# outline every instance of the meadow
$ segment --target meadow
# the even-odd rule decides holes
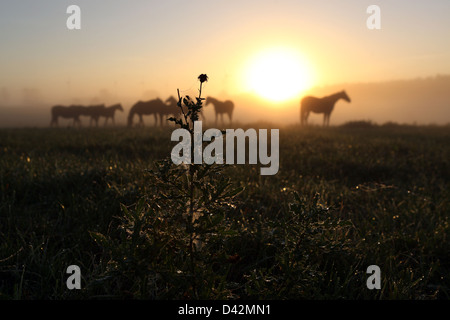
[[[275,176],[261,176],[257,165],[226,165],[210,172],[204,186],[198,185],[198,204],[206,220],[194,232],[202,237],[191,248],[193,229],[186,225],[183,199],[167,186],[179,183],[171,174],[172,168],[156,161],[168,158],[175,143],[169,140],[173,128],[40,128],[0,129],[0,299],[319,299],[448,299],[450,294],[450,261],[449,230],[450,196],[450,126],[377,126],[359,122],[330,128],[289,126],[280,127],[280,170]],[[68,290],[66,268],[70,265],[79,265],[82,275],[81,290]],[[381,290],[368,290],[366,268],[377,264],[381,270]],[[270,128],[270,124],[259,123],[232,127]]]

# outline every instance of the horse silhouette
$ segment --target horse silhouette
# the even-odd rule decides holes
[[[98,127],[98,121],[101,115],[104,111],[105,110],[105,106],[106,105],[103,104],[99,105],[87,106],[83,107],[82,111],[80,115],[86,116],[90,116],[90,126],[92,126],[92,122],[94,121],[96,126]]]
[[[139,101],[133,105],[129,112],[128,121],[128,126],[132,126],[133,122],[133,118],[136,113],[139,117],[139,125],[144,126],[143,115],[149,115],[153,114],[155,121],[155,127],[158,123],[158,117],[159,119],[159,123],[162,127],[164,124],[164,117],[168,117],[170,115],[178,116],[182,113],[177,104],[179,102],[172,95],[164,102],[158,98],[148,101]]]
[[[52,118],[51,121],[50,126],[58,126],[58,118],[60,117],[68,119],[72,118],[73,120],[73,126],[77,126],[75,125],[81,126],[80,116],[85,114],[85,107],[80,105],[78,105],[64,106],[58,105],[51,108],[51,114]]]
[[[100,117],[105,117],[105,120],[104,125],[105,127],[110,117],[114,126],[115,122],[114,118],[116,110],[123,111],[123,108],[121,104],[115,104],[106,108],[104,105],[94,106],[87,107],[86,113],[91,116],[91,122],[92,124],[93,119],[98,127],[98,122]]]
[[[128,126],[131,127],[133,123],[133,118],[136,113],[139,117],[139,125],[143,126],[144,124],[143,119],[143,115],[149,115],[153,114],[155,119],[155,125],[157,122],[157,118],[163,108],[166,107],[165,103],[161,99],[157,98],[152,100],[146,101],[139,101],[134,104],[131,108],[129,112],[128,119]]]
[[[166,117],[170,115],[179,116],[181,113],[181,111],[177,104],[178,102],[179,101],[172,96],[170,96],[165,102],[165,106],[161,108],[159,112],[161,125],[163,125],[163,117]]]
[[[120,104],[115,104],[111,106],[105,108],[102,116],[105,117],[105,121],[104,125],[106,126],[108,119],[111,118],[112,124],[115,125],[115,119],[114,119],[116,110],[117,111],[121,111],[123,112],[124,110],[121,104],[119,103]]]
[[[325,126],[329,126],[329,121],[331,112],[332,112],[336,102],[340,99],[346,100],[348,102],[352,102],[345,91],[342,91],[337,93],[327,96],[320,98],[315,97],[311,96],[307,96],[302,99],[300,103],[301,107],[300,111],[300,115],[301,125],[306,125],[308,117],[310,112],[317,113],[324,113],[323,124]]]
[[[219,114],[221,117],[222,123],[224,122],[223,118],[223,114],[228,114],[229,119],[231,124],[232,120],[232,116],[234,108],[234,104],[232,101],[228,100],[224,101],[220,101],[216,99],[211,97],[207,97],[206,99],[205,106],[209,104],[213,104],[214,105],[215,115],[215,120],[217,125]]]

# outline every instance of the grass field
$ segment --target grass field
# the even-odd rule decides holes
[[[229,177],[233,186],[245,189],[217,211],[209,211],[209,226],[196,253],[187,251],[189,231],[178,216],[179,199],[167,192],[148,169],[154,168],[155,161],[169,157],[174,143],[170,142],[171,128],[120,128],[0,129],[0,298],[9,299],[271,299],[448,299],[450,294],[450,247],[449,230],[450,196],[450,127],[382,126],[349,125],[329,128],[302,128],[295,126],[280,128],[280,170],[276,176],[260,176],[258,167],[245,165],[227,166],[209,181],[220,189],[221,178]],[[79,265],[82,275],[82,290],[68,290],[66,268],[70,265]],[[372,264],[381,268],[381,290],[370,290],[366,287],[367,269]]]

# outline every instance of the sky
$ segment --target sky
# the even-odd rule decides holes
[[[1,0],[0,5],[0,103],[22,104],[28,100],[51,104],[80,101],[95,101],[127,97],[130,101],[157,96],[175,95],[178,88],[183,93],[195,94],[198,83],[195,78],[201,73],[207,73],[210,79],[205,88],[212,95],[232,96],[252,90],[248,82],[248,71],[258,55],[274,48],[282,48],[301,57],[302,66],[307,67],[306,88],[344,83],[372,82],[433,76],[437,74],[450,74],[450,0],[419,1],[351,0],[330,1],[276,0],[172,0],[160,1],[138,0],[111,0],[107,1],[91,0],[52,1],[48,0]],[[66,13],[67,7],[74,4],[81,8],[81,30],[69,30],[65,24],[70,15]],[[369,30],[366,23],[370,15],[366,10],[372,4],[380,6],[381,30]],[[278,81],[284,86],[283,81],[290,81],[282,77]]]

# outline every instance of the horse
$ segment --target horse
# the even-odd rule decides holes
[[[117,110],[123,111],[122,104],[118,103],[106,108],[104,105],[98,106],[94,106],[88,107],[89,112],[91,117],[91,123],[94,119],[96,123],[96,126],[98,126],[98,119],[101,117],[105,117],[105,125],[104,123],[105,127],[107,123],[109,118],[111,118],[113,125],[115,125],[114,120],[114,116]]]
[[[139,120],[139,125],[144,125],[143,119],[143,115],[149,115],[153,114],[155,119],[155,125],[157,122],[157,117],[160,113],[166,106],[166,105],[161,99],[157,98],[152,100],[146,101],[139,101],[134,104],[131,108],[129,112],[128,119],[128,126],[131,127],[133,122],[133,118],[136,113],[139,117],[140,121]]]
[[[182,113],[179,107],[178,106],[178,100],[177,100],[172,96],[169,97],[169,98],[165,100],[165,106],[161,109],[159,113],[160,117],[160,122],[162,126],[163,124],[163,117],[166,116],[171,115],[178,116]]]
[[[84,107],[81,115],[88,116],[90,116],[90,126],[92,126],[92,121],[96,121],[95,122],[96,127],[98,127],[98,121],[100,117],[103,113],[105,109],[105,105],[103,104],[99,105],[95,105],[89,106]]]
[[[115,125],[115,119],[114,119],[116,110],[117,111],[121,111],[123,112],[124,110],[121,104],[119,103],[120,104],[115,104],[111,106],[105,108],[103,116],[105,117],[105,121],[104,125],[106,126],[108,119],[111,118],[112,124]]]
[[[311,96],[307,96],[302,99],[300,103],[301,106],[300,111],[300,117],[301,125],[305,125],[307,121],[310,112],[317,113],[324,113],[323,126],[329,126],[330,115],[333,110],[335,104],[340,98],[350,103],[351,101],[346,92],[342,91],[337,93],[327,96],[320,98],[315,97]]]
[[[78,105],[65,106],[57,105],[53,107],[52,106],[51,111],[52,118],[51,121],[50,126],[58,126],[58,119],[59,117],[66,118],[72,118],[73,120],[73,126],[77,126],[75,125],[81,126],[81,122],[79,118],[85,111],[85,107]]]
[[[209,103],[214,105],[215,113],[216,125],[218,121],[218,115],[221,115],[222,124],[224,122],[223,117],[224,113],[228,114],[229,119],[231,124],[232,120],[232,115],[234,108],[234,104],[233,102],[229,100],[223,101],[223,102],[211,97],[207,97],[205,104],[206,107]]]

